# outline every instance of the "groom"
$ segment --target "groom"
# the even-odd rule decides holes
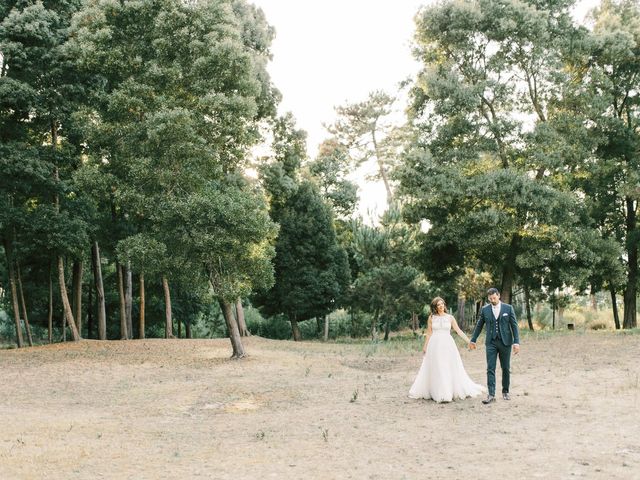
[[[495,401],[496,378],[495,374],[497,357],[499,357],[502,371],[502,395],[504,400],[510,400],[509,390],[510,380],[510,360],[512,347],[515,355],[520,351],[518,325],[513,307],[500,301],[500,292],[495,288],[490,288],[487,293],[490,304],[482,308],[469,345],[470,350],[476,349],[476,341],[485,323],[487,324],[486,341],[487,376],[488,396],[482,403],[487,404]]]

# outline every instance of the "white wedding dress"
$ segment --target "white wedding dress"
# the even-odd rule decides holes
[[[409,398],[416,398],[432,399],[438,402],[448,402],[453,400],[476,396],[485,391],[484,387],[472,381],[465,371],[458,349],[451,335],[451,315],[432,315],[432,334],[427,345],[427,350],[416,378],[409,392]]]

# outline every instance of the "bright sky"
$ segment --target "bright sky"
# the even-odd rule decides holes
[[[269,68],[274,83],[283,94],[282,111],[293,111],[300,127],[309,133],[309,154],[314,155],[318,144],[328,136],[321,123],[331,123],[334,118],[334,107],[349,102],[364,100],[372,90],[381,89],[394,93],[400,81],[417,71],[417,65],[411,56],[410,43],[414,28],[413,17],[425,0],[374,1],[370,0],[253,0],[265,13],[268,21],[277,31],[272,47],[273,59]]]
[[[322,124],[331,124],[335,118],[335,107],[364,100],[373,90],[384,90],[391,94],[397,93],[399,82],[415,74],[419,68],[411,53],[411,42],[415,27],[414,17],[422,5],[429,4],[432,0],[250,0],[265,12],[268,23],[276,29],[276,36],[272,46],[273,59],[269,67],[273,82],[283,95],[280,113],[291,111],[297,120],[297,125],[308,133],[308,154],[315,157],[319,143],[329,136]],[[361,213],[383,211],[386,204],[386,195],[381,184],[360,181]],[[576,17],[580,18],[599,0],[583,0]],[[355,172],[354,176],[362,179],[367,172]]]
[[[414,17],[425,0],[253,0],[265,13],[267,20],[277,31],[272,47],[273,59],[269,67],[273,82],[283,95],[280,113],[291,111],[297,120],[297,125],[308,133],[308,152],[311,157],[315,156],[319,144],[329,136],[322,124],[332,124],[335,118],[334,107],[365,100],[373,90],[383,90],[393,94],[397,92],[399,82],[417,72],[418,64],[412,57],[410,45],[414,30]],[[386,196],[382,184],[360,181],[361,214],[384,211]],[[356,177],[363,178],[369,171],[355,172]]]

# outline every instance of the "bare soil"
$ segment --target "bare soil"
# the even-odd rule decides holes
[[[640,479],[640,336],[607,332],[573,332],[555,335],[524,335],[521,354],[512,359],[512,399],[484,406],[478,398],[443,404],[406,397],[421,361],[420,340],[396,341],[386,345],[275,341],[254,337],[244,340],[249,357],[239,361],[231,360],[228,340],[202,340],[86,341],[0,352],[0,479],[281,479],[382,479],[547,478]],[[479,383],[486,384],[484,347],[479,345],[479,351],[460,350],[468,374]]]

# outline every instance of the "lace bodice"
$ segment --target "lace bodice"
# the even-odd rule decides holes
[[[432,315],[432,329],[433,333],[439,332],[446,333],[450,333],[452,323],[451,322],[451,317],[448,313],[443,315]]]

